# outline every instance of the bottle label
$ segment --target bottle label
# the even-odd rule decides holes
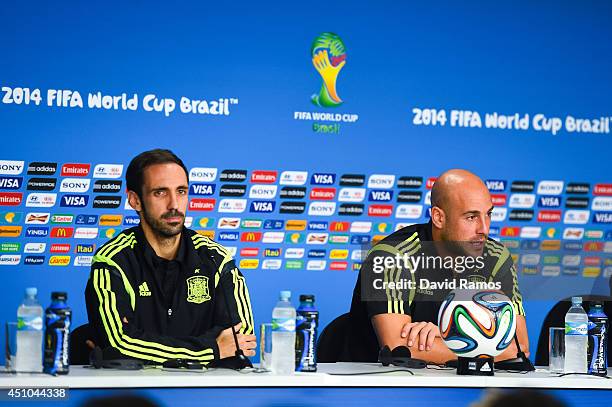
[[[296,320],[293,318],[273,318],[272,323],[272,328],[273,332],[295,332],[296,324]]]
[[[587,335],[588,330],[587,327],[587,323],[585,322],[565,322],[565,335]]]
[[[41,316],[19,316],[17,322],[17,329],[20,331],[41,331],[43,327],[43,321]]]

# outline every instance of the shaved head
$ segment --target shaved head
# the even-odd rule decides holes
[[[452,169],[443,173],[436,179],[431,192],[431,205],[432,233],[435,240],[454,242],[462,242],[461,246],[468,246],[474,249],[473,253],[481,251],[488,234],[490,225],[490,219],[493,208],[490,194],[486,186],[478,176],[466,170],[460,169]]]

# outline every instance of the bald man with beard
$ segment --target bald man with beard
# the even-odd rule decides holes
[[[442,301],[451,290],[450,281],[499,287],[512,301],[517,317],[517,336],[522,350],[529,356],[529,345],[522,299],[518,285],[516,269],[507,248],[488,237],[492,213],[494,209],[489,191],[480,178],[468,170],[453,169],[442,174],[434,183],[431,196],[431,219],[429,223],[412,225],[398,230],[376,244],[369,252],[363,264],[354,290],[350,314],[350,324],[347,354],[340,358],[355,361],[376,361],[379,349],[386,345],[393,349],[398,346],[408,346],[413,357],[439,364],[458,358],[444,343],[437,326],[437,316]],[[418,258],[439,258],[440,262],[414,267],[415,263],[397,262],[407,257]],[[517,346],[513,343],[494,360],[498,361],[514,358],[517,354]],[[442,259],[455,261],[454,265],[442,264]],[[460,268],[459,257],[465,263]],[[420,284],[425,279],[427,284]]]

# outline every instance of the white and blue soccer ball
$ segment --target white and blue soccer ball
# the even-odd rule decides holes
[[[513,340],[516,328],[516,320],[514,308],[510,299],[500,291],[453,290],[441,304],[438,317],[438,325],[442,338],[449,349],[459,356],[465,357],[496,356],[503,352]]]

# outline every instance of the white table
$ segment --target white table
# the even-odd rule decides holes
[[[612,390],[612,380],[593,376],[572,376],[558,377],[542,369],[524,374],[496,372],[494,376],[457,376],[454,370],[413,369],[414,377],[407,372],[392,372],[384,374],[352,375],[335,375],[348,373],[381,372],[398,369],[394,367],[385,368],[376,363],[321,363],[317,373],[299,373],[289,376],[280,376],[269,373],[238,372],[222,369],[213,369],[206,371],[167,371],[157,368],[150,368],[140,371],[125,371],[105,369],[98,370],[81,366],[72,366],[69,375],[55,377],[47,375],[19,374],[14,375],[0,374],[0,388],[23,387],[64,387],[72,389],[113,388],[173,388],[230,387],[234,388],[253,387],[435,387],[477,388],[490,387],[518,388],[571,389],[605,389]]]

